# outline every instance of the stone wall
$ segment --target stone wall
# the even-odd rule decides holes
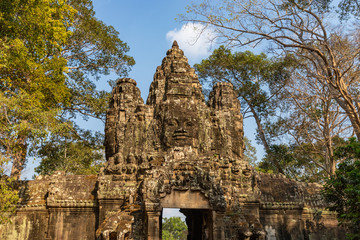
[[[35,180],[22,182],[19,187],[20,199],[16,215],[12,217],[12,224],[0,225],[0,239],[18,240],[33,239],[66,239],[70,240],[81,239],[95,239],[95,234],[98,224],[98,206],[96,197],[97,181],[97,176],[67,176],[63,173],[59,172],[52,176],[39,177]]]

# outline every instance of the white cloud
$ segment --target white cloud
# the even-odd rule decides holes
[[[179,29],[175,29],[167,33],[166,36],[167,39],[172,42],[175,40],[178,42],[180,48],[184,51],[185,55],[190,59],[195,60],[195,59],[199,60],[200,58],[207,57],[210,53],[212,42],[216,34],[210,29],[199,23],[186,23]]]

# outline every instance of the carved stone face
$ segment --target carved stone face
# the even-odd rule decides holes
[[[187,107],[176,105],[175,104],[164,113],[163,128],[163,142],[167,147],[178,146],[191,146],[195,147],[198,143],[199,133],[199,121],[196,110],[195,106],[187,106]]]

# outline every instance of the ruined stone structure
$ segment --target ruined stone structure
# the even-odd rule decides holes
[[[243,128],[239,102],[231,84],[227,83],[219,83],[215,85],[206,103],[198,79],[176,41],[156,70],[146,105],[142,99],[135,80],[127,78],[119,79],[113,91],[108,111],[105,131],[106,163],[101,174],[97,176],[69,176],[59,173],[23,183],[21,195],[22,199],[17,213],[13,218],[13,224],[0,226],[0,239],[93,239],[102,240],[125,239],[161,239],[161,220],[163,208],[180,208],[186,217],[188,228],[188,240],[263,239],[344,239],[344,232],[338,227],[335,214],[327,211],[319,196],[320,186],[316,184],[306,184],[287,179],[281,175],[257,173],[243,158]]]

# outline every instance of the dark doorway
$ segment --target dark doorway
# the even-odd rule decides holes
[[[180,209],[181,214],[182,212],[186,217],[185,221],[188,227],[188,231],[187,240],[213,240],[212,234],[213,230],[212,215],[211,211],[207,209]]]

